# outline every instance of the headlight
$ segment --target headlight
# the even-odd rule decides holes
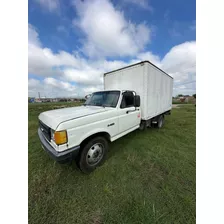
[[[64,129],[64,131],[58,131],[54,132],[54,140],[57,145],[59,145],[67,143],[67,133]]]

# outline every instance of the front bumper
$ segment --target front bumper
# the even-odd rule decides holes
[[[78,155],[80,148],[80,146],[77,146],[66,150],[61,152],[57,152],[49,143],[45,138],[42,133],[42,132],[39,127],[38,130],[38,135],[42,145],[44,149],[54,160],[59,162],[60,161],[65,161],[65,160],[74,158]]]

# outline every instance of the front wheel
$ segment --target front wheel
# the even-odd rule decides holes
[[[81,152],[80,157],[78,163],[80,170],[85,173],[89,173],[95,170],[97,166],[98,166],[102,165],[106,158],[106,157],[108,150],[108,144],[107,140],[103,137],[100,137],[100,136],[90,140],[83,148]]]

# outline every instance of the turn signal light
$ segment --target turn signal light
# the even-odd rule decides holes
[[[67,143],[67,133],[64,129],[64,131],[56,131],[54,134],[54,139],[56,144],[59,145]]]

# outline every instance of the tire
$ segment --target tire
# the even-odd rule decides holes
[[[84,146],[81,152],[78,162],[78,166],[82,172],[87,174],[90,173],[96,169],[96,167],[97,167],[103,164],[106,158],[108,150],[108,141],[103,137],[99,136],[92,139],[86,144]]]
[[[164,115],[162,115],[158,118],[158,122],[156,127],[159,128],[159,129],[163,127],[164,123]]]
[[[145,131],[147,127],[146,124],[146,122],[145,121],[141,121],[139,128],[140,131]]]

